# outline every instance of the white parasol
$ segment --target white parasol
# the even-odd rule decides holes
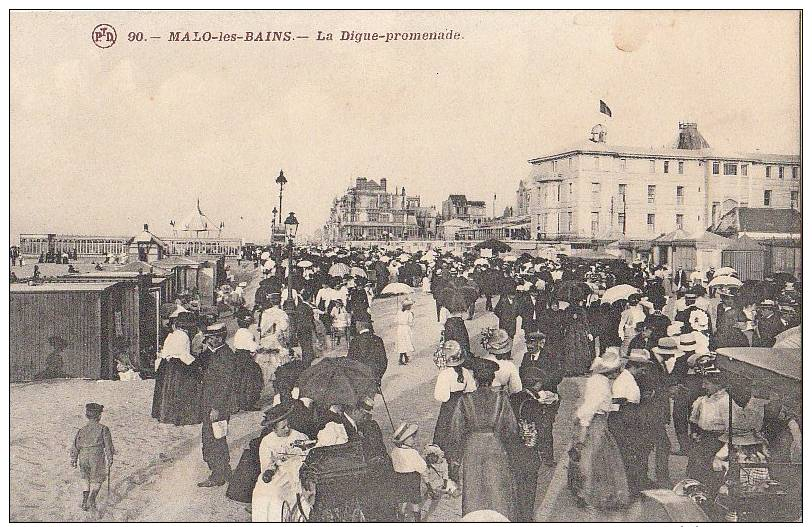
[[[601,298],[601,303],[606,303],[611,304],[618,300],[627,299],[631,294],[640,293],[639,289],[627,284],[621,284],[608,289]]]
[[[297,263],[297,267],[304,268],[312,267],[313,263],[307,260],[303,260]]]
[[[742,286],[742,282],[735,277],[727,275],[715,276],[709,283],[707,287],[718,287],[723,286],[738,287]]]
[[[726,276],[738,273],[737,272],[736,270],[730,267],[721,267],[714,272],[714,277],[725,276]]]

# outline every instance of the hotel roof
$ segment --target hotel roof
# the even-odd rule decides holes
[[[574,154],[594,154],[613,155],[617,157],[638,157],[671,159],[724,160],[746,161],[765,164],[774,163],[800,164],[800,155],[772,154],[758,152],[750,153],[723,151],[711,148],[695,149],[682,149],[667,147],[642,147],[615,145],[591,141],[587,139],[556,152],[528,160],[532,165],[547,161],[567,157]]]

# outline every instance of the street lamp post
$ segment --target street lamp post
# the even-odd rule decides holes
[[[290,212],[288,217],[284,221],[285,232],[288,245],[289,254],[288,263],[288,277],[287,281],[288,299],[292,300],[293,280],[293,256],[294,242],[298,228],[298,221],[295,216],[294,212]]]
[[[278,211],[280,224],[282,221],[282,200],[283,186],[287,183],[287,179],[286,179],[282,170],[281,169],[279,175],[275,181],[279,184],[280,188],[279,197],[279,209]]]
[[[276,207],[274,207],[272,211],[273,216],[272,219],[272,229],[270,242],[272,246],[274,245],[275,241],[275,234],[277,218],[278,211]]]

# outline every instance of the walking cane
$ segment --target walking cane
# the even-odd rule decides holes
[[[390,422],[390,424],[394,433],[395,429],[395,428],[392,417],[388,408],[388,406],[385,398],[382,392],[381,387],[382,386],[378,385],[378,392],[381,396],[384,403],[384,406]]]

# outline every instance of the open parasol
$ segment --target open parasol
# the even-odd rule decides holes
[[[331,277],[332,276],[342,277],[350,273],[350,267],[343,263],[335,263],[329,268],[328,273]]]
[[[617,300],[626,299],[632,294],[637,293],[641,293],[639,289],[627,284],[621,284],[608,289],[601,298],[601,303],[606,303],[611,304],[617,301]]]
[[[408,294],[414,294],[414,289],[410,286],[406,284],[398,282],[394,282],[389,284],[382,289],[381,294],[393,295]]]
[[[297,263],[297,265],[298,267],[303,268],[308,268],[312,266],[314,264],[313,263],[307,260],[303,260]]]
[[[490,249],[494,253],[498,253],[507,252],[511,251],[511,246],[506,243],[499,240],[493,239],[489,239],[474,246],[474,250],[479,251],[482,249]]]
[[[478,292],[474,288],[468,287],[449,286],[438,293],[438,299],[441,305],[445,307],[452,313],[457,313],[467,311],[471,305],[475,302],[478,296]]]
[[[714,277],[724,276],[728,276],[737,273],[736,270],[731,267],[722,267],[714,271]]]
[[[377,385],[372,370],[365,364],[346,357],[325,357],[305,370],[299,375],[298,381],[300,397],[305,397],[321,403],[326,406],[337,404],[347,406],[353,406],[367,396],[374,396],[377,392]]]
[[[714,278],[709,282],[708,287],[739,287],[743,284],[740,280],[733,276],[727,275],[721,275]]]
[[[350,273],[351,275],[359,277],[367,277],[367,274],[365,270],[360,267],[352,267]]]

